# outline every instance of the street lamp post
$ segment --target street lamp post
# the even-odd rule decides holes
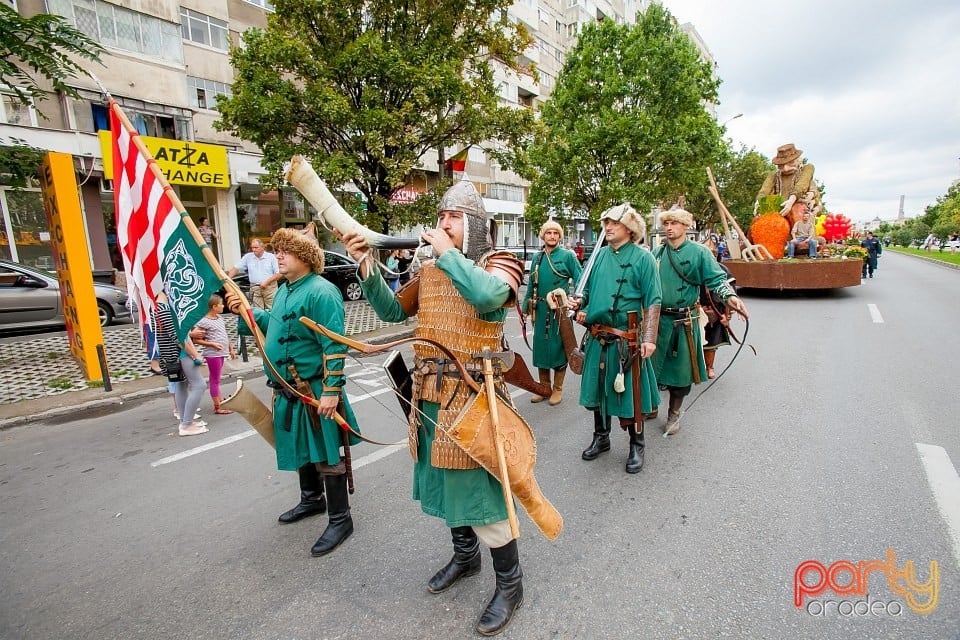
[[[734,120],[743,116],[745,114],[741,113],[737,113],[723,121],[720,125],[722,127],[724,126],[733,120]]]

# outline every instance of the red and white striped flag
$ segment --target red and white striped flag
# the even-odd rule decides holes
[[[201,248],[181,221],[181,215],[161,179],[148,165],[156,161],[135,144],[137,132],[127,125],[115,101],[110,100],[110,122],[113,144],[113,170],[117,240],[126,272],[129,296],[138,304],[141,324],[150,323],[158,296],[162,291],[167,294],[178,335],[183,340],[189,330],[207,310],[207,299],[219,286],[219,280],[204,257]]]

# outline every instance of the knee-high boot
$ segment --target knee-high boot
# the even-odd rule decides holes
[[[481,568],[481,556],[478,537],[471,526],[451,527],[451,532],[454,550],[453,558],[430,579],[427,588],[430,593],[440,593],[452,587],[459,579],[477,574]]]
[[[480,618],[475,629],[482,635],[489,636],[500,634],[510,623],[515,612],[523,603],[522,573],[519,562],[517,542],[515,539],[506,545],[491,550],[491,554],[496,577],[496,586],[494,594]]]
[[[327,527],[311,549],[311,556],[318,557],[330,553],[353,533],[353,524],[350,512],[347,489],[347,478],[345,474],[323,476],[327,497],[329,512],[329,521]]]
[[[593,412],[594,416],[595,428],[592,441],[589,447],[582,452],[582,459],[590,461],[596,459],[600,453],[605,452],[610,450],[610,443],[609,436],[611,428],[611,416],[606,416],[602,417],[599,410]]]
[[[300,489],[300,500],[299,504],[279,516],[278,521],[285,524],[292,523],[309,516],[326,513],[326,503],[323,485],[318,472],[314,463],[308,463],[298,469]]]
[[[539,380],[542,385],[549,387],[551,383],[550,378],[550,368],[538,368]],[[546,397],[537,394],[533,394],[530,399],[531,403],[539,403],[546,399]]]
[[[667,421],[664,426],[664,430],[667,435],[673,435],[679,431],[680,427],[679,419],[683,400],[683,395],[678,394],[671,390],[669,397],[669,405]]]
[[[644,462],[644,454],[645,446],[643,429],[638,434],[636,423],[627,425],[627,430],[629,434],[629,454],[626,463],[625,469],[627,473],[633,474],[637,473],[642,469]]]
[[[552,389],[552,393],[549,399],[548,404],[552,406],[559,404],[562,400],[562,390],[566,372],[566,367],[554,370],[554,377]]]

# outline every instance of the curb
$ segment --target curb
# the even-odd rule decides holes
[[[92,400],[77,404],[33,412],[28,415],[15,416],[7,419],[0,419],[0,431],[32,423],[59,417],[69,414],[76,414],[113,405],[121,405],[126,401],[168,394],[165,386],[143,389]],[[379,331],[366,334],[366,343],[378,345],[412,336],[416,323],[413,322],[397,331]],[[239,379],[247,380],[265,375],[261,367],[254,367],[246,371],[234,372],[224,377],[223,381]],[[349,353],[356,356],[363,356],[361,352],[351,349]],[[351,336],[356,339],[363,339],[365,335]]]
[[[918,259],[940,266],[956,270],[960,270],[960,265],[947,262],[930,257],[917,255],[909,253],[903,253],[894,249],[890,251],[896,255],[906,256],[905,257]]]

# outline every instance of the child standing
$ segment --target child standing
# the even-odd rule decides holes
[[[221,409],[220,404],[222,400],[220,384],[224,361],[228,357],[235,360],[236,356],[234,348],[228,337],[224,320],[221,314],[224,309],[224,303],[222,297],[214,293],[208,301],[208,313],[196,324],[196,329],[203,329],[203,335],[202,339],[195,339],[195,343],[204,347],[203,355],[206,359],[209,373],[209,388],[214,408],[214,413],[222,415],[234,413],[230,410]]]

